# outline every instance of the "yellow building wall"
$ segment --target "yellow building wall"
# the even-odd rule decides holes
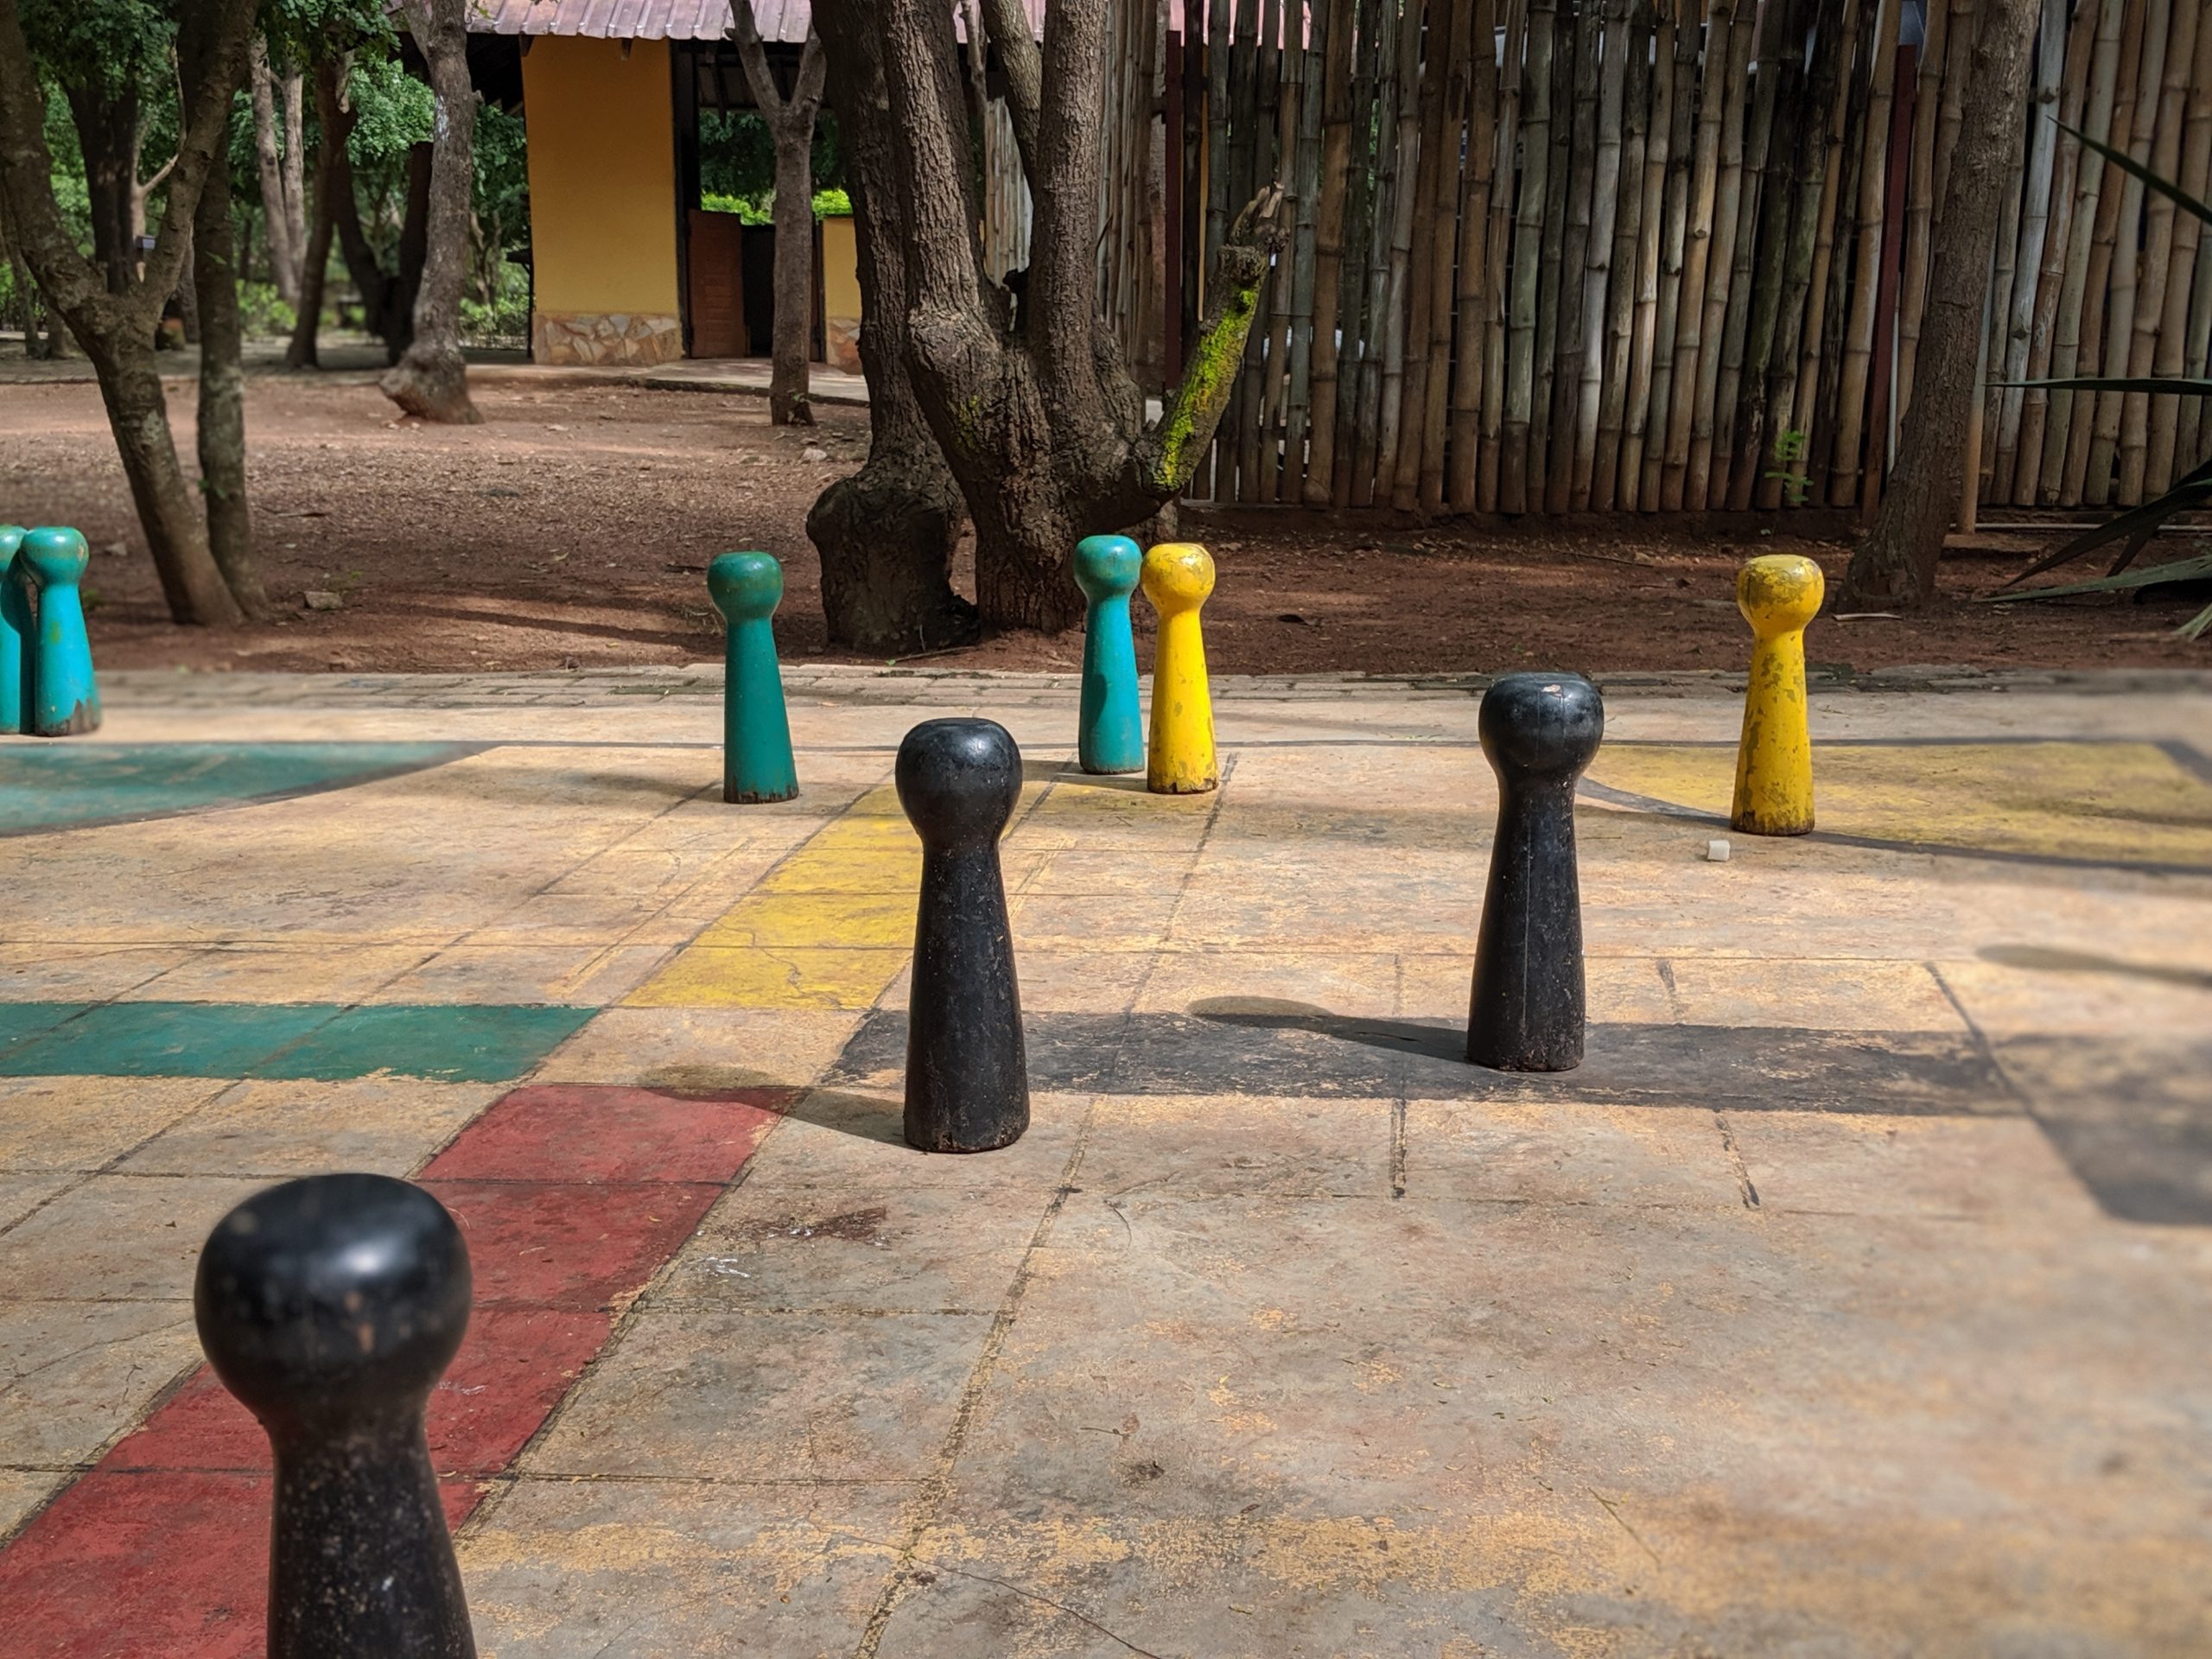
[[[527,132],[534,276],[533,356],[545,362],[656,363],[681,356],[672,99],[669,52],[665,41],[636,40],[626,58],[616,41],[549,35],[535,37],[522,61]]]
[[[861,371],[857,344],[861,313],[861,303],[857,270],[857,251],[853,218],[846,215],[827,218],[821,222],[820,253],[825,355],[830,365],[851,373]]]

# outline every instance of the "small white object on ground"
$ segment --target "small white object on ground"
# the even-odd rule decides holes
[[[1708,861],[1725,862],[1730,859],[1730,845],[1726,838],[1713,838],[1707,842],[1705,855]]]
[[[817,463],[826,461],[829,458],[827,451],[817,447],[809,447],[803,450],[801,459],[805,462]]]
[[[306,608],[311,611],[337,611],[342,607],[342,599],[337,593],[321,590],[307,590],[303,595],[303,602]]]

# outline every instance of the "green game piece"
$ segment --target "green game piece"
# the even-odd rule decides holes
[[[24,712],[23,728],[40,736],[62,736],[88,733],[99,728],[101,715],[79,587],[90,556],[83,536],[74,529],[43,526],[23,536],[15,562],[35,579],[38,588],[36,642],[30,683],[35,694]]]
[[[752,551],[722,553],[711,561],[707,575],[710,595],[728,626],[726,655],[724,800],[732,803],[760,803],[791,799],[798,793],[786,711],[771,620],[782,594],[783,581],[779,563],[768,553]]]
[[[16,567],[16,556],[26,531],[18,525],[0,525],[0,734],[21,732],[34,696],[29,676],[35,650],[34,611],[27,571]]]

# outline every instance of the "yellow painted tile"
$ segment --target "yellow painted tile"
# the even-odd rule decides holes
[[[911,946],[915,931],[916,896],[912,886],[903,892],[879,893],[786,893],[748,898],[698,936],[701,948],[753,945],[854,948]]]
[[[699,944],[689,948],[624,1001],[630,1007],[861,1009],[871,1007],[908,958],[908,950],[741,946],[719,947]]]

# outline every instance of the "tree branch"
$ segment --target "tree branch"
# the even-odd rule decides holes
[[[1161,419],[1133,449],[1132,459],[1138,471],[1138,489],[1156,499],[1171,499],[1186,486],[1214,434],[1236,385],[1260,289],[1285,238],[1275,218],[1285,192],[1280,183],[1269,185],[1239,213],[1217,253],[1210,301],[1182,377],[1165,401]]]
[[[785,104],[776,85],[756,23],[751,0],[732,0],[731,37],[738,47],[741,64],[756,108],[773,130],[779,126],[785,115]]]
[[[257,12],[255,0],[208,0],[220,8],[210,30],[205,74],[173,161],[162,226],[133,302],[150,324],[176,283],[187,251],[198,199],[219,149],[226,148],[232,98],[243,77],[244,60]],[[15,0],[0,0],[12,13]]]
[[[1044,79],[1042,55],[1031,31],[1024,0],[982,0],[988,44],[998,53],[1018,148],[1027,176],[1033,182],[1038,179],[1038,154]],[[984,44],[970,37],[970,53],[981,53]]]
[[[16,0],[0,0],[0,192],[7,197],[14,226],[16,245],[35,275],[48,305],[67,317],[80,315],[105,296],[104,280],[91,263],[77,249],[74,238],[62,220],[52,189],[54,166],[44,137],[45,99],[19,19]]]

